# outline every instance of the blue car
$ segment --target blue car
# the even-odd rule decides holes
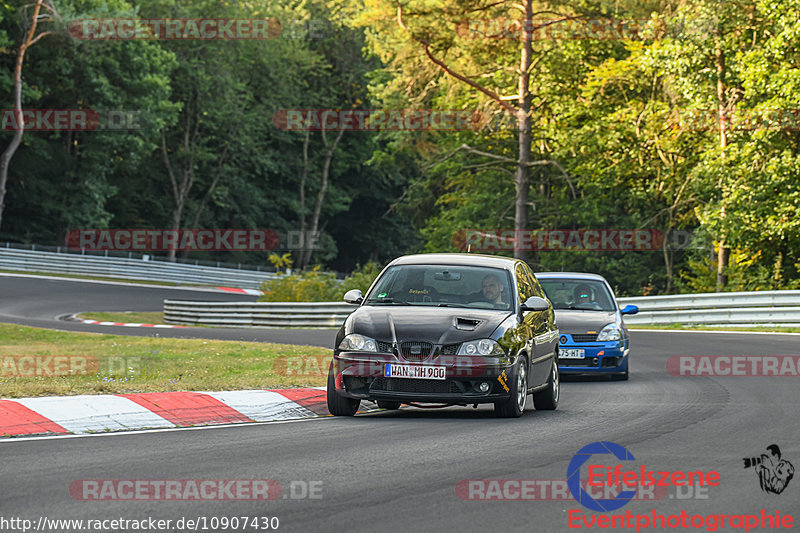
[[[561,272],[535,274],[553,306],[560,335],[558,360],[559,372],[563,374],[606,374],[617,380],[628,380],[630,370],[629,354],[630,350],[630,335],[622,319],[623,315],[632,315],[638,313],[638,307],[631,304],[620,310],[612,290],[606,279],[597,274]]]

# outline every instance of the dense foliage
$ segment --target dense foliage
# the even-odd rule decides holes
[[[476,35],[464,21],[519,20],[518,3],[475,0],[315,0],[238,2],[193,1],[57,0],[58,17],[39,24],[48,34],[28,49],[23,68],[23,109],[130,109],[140,115],[142,127],[133,131],[27,132],[10,165],[0,241],[59,245],[74,228],[271,228],[280,232],[322,230],[321,247],[308,257],[292,249],[293,268],[348,271],[371,260],[381,264],[408,251],[459,251],[464,229],[514,229],[515,173],[519,140],[513,124],[470,131],[307,132],[282,130],[272,121],[277,111],[291,109],[468,109],[499,120],[505,112],[490,95],[518,98],[521,39]],[[531,230],[652,229],[666,235],[666,245],[653,251],[536,251],[528,258],[536,270],[590,270],[605,274],[622,295],[800,287],[800,0],[556,0],[530,3],[537,20],[635,20],[650,29],[635,39],[540,38],[533,40],[529,96],[532,123],[528,225]],[[67,31],[70,20],[89,18],[274,18],[282,22],[282,35],[270,40],[79,40]],[[13,69],[30,21],[30,2],[0,0],[0,108],[13,108]],[[267,264],[269,252],[190,252],[192,258]],[[303,295],[342,289],[332,278],[311,269],[301,281]],[[719,282],[720,245],[731,254],[724,261],[725,284]],[[693,236],[688,247],[672,245],[677,234]],[[10,142],[13,132],[0,130],[0,151]],[[272,286],[274,293],[289,290],[286,281]]]
[[[264,295],[260,297],[260,301],[277,302],[323,302],[340,301],[344,293],[352,289],[359,289],[364,294],[381,271],[381,267],[377,263],[369,262],[362,266],[359,266],[343,280],[339,280],[332,272],[322,272],[318,266],[301,272],[280,273],[277,277],[263,282],[261,286]]]

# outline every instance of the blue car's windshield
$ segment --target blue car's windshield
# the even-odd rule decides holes
[[[387,270],[379,280],[375,287],[367,296],[367,305],[416,305],[507,310],[511,309],[514,296],[510,288],[510,280],[507,271],[495,268],[467,266],[425,265],[398,265]]]
[[[603,311],[610,312],[615,311],[614,300],[605,283],[597,280],[575,279],[540,279],[539,281],[552,304],[554,309],[571,310]]]

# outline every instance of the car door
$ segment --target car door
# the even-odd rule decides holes
[[[552,306],[547,311],[531,312],[526,314],[531,315],[534,332],[533,337],[533,353],[530,383],[534,385],[545,383],[550,376],[550,371],[552,367],[558,345],[558,331],[555,324],[555,313]],[[547,300],[547,296],[529,266],[521,262],[522,272],[530,292],[530,296],[536,296]]]
[[[552,351],[547,343],[550,333],[548,326],[549,311],[539,312],[529,311],[522,313],[522,330],[527,332],[526,344],[528,348],[529,358],[529,385],[537,386],[547,381],[551,369]],[[516,265],[515,271],[520,305],[532,296],[540,296],[536,292],[534,284],[535,280],[527,271],[527,265],[521,262]]]

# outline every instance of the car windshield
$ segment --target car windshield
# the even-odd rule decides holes
[[[552,304],[554,309],[560,309],[614,312],[615,308],[614,299],[604,282],[597,280],[575,279],[540,279],[539,281]]]
[[[398,265],[388,269],[378,281],[374,288],[367,296],[367,305],[411,305],[508,310],[512,308],[513,296],[510,286],[509,274],[504,269],[470,266],[426,265]]]

